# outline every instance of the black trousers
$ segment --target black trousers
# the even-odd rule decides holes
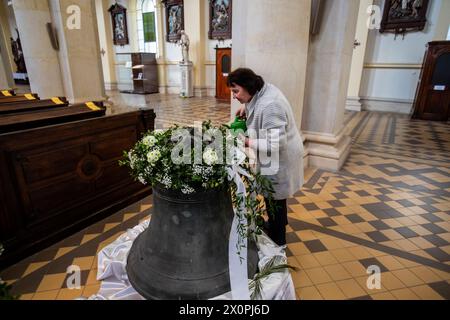
[[[272,212],[269,207],[268,214],[268,235],[276,244],[281,246],[286,244],[286,226],[288,225],[287,208],[287,199],[281,200],[274,200],[274,207]],[[268,203],[266,200],[266,204]]]

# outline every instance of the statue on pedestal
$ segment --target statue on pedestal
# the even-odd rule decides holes
[[[188,63],[189,61],[189,49],[190,41],[188,36],[183,29],[182,31],[181,29],[181,36],[179,42],[178,40],[178,44],[181,46],[182,52],[182,63]]]

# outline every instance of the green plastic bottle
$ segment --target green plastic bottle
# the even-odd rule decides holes
[[[234,121],[230,126],[231,131],[235,134],[241,133],[245,133],[247,131],[246,120],[237,116]]]

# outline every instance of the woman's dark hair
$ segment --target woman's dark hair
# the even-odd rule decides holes
[[[264,81],[262,77],[254,73],[251,69],[245,68],[238,68],[229,74],[227,80],[227,86],[230,87],[235,84],[240,86],[246,89],[250,95],[254,95],[261,90],[264,85]]]

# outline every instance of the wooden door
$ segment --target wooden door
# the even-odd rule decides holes
[[[415,97],[413,118],[428,120],[447,121],[450,115],[450,41],[441,41],[437,42],[430,42],[425,56],[421,74]]]
[[[216,98],[225,101],[230,102],[231,98],[231,94],[230,89],[227,85],[227,79],[228,75],[231,71],[231,48],[216,48]]]

